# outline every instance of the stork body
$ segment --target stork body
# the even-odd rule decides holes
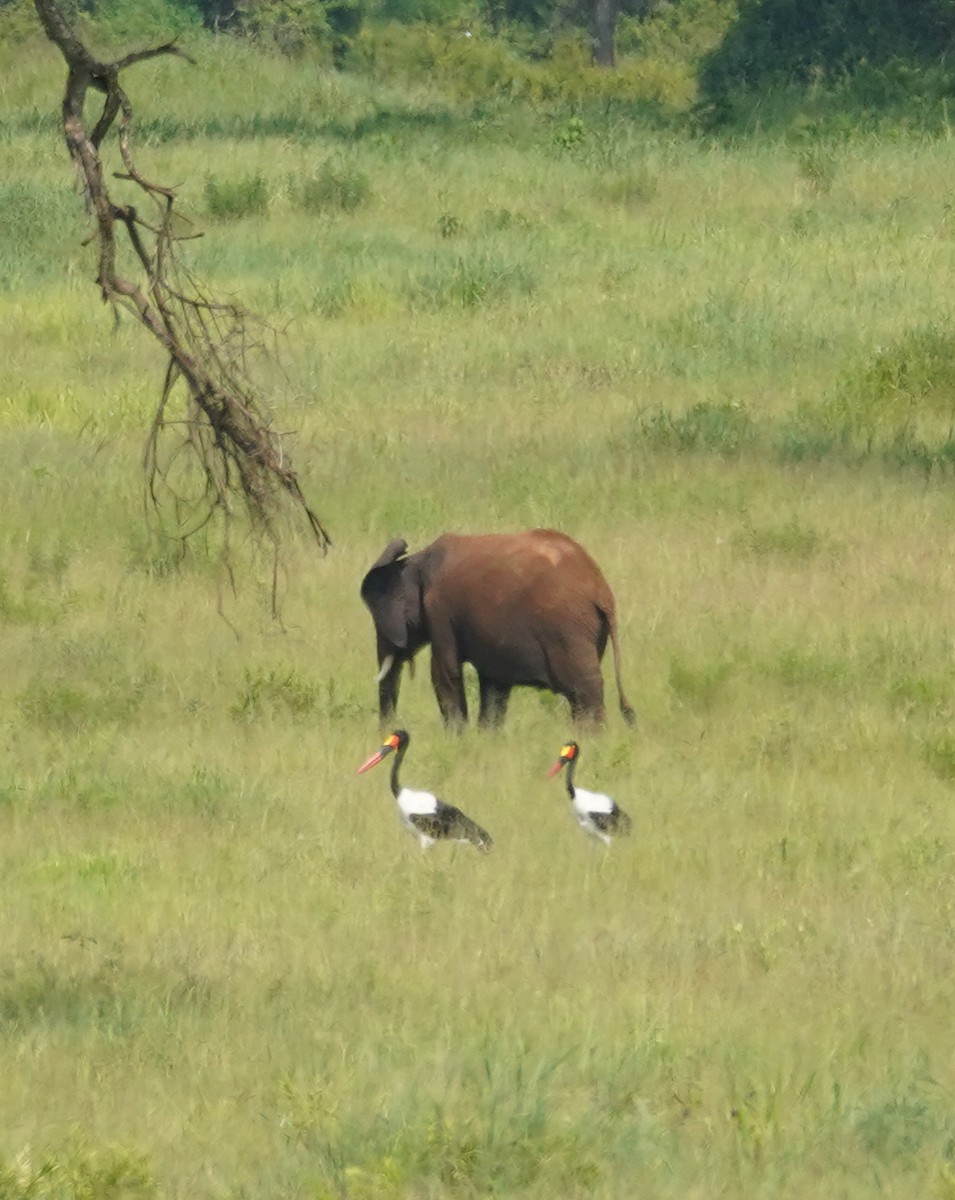
[[[416,836],[422,849],[426,849],[439,840],[469,842],[486,854],[493,844],[489,834],[457,808],[446,803],[430,792],[403,787],[399,780],[399,772],[410,741],[409,733],[401,729],[391,734],[379,749],[355,773],[360,774],[381,762],[387,755],[394,753],[391,772],[391,787],[402,821],[412,834]]]
[[[574,776],[580,752],[577,742],[569,742],[562,747],[560,757],[548,773],[549,777],[555,776],[566,765],[566,784],[574,815],[578,823],[585,832],[610,847],[613,837],[629,834],[632,826],[631,818],[616,803],[611,797],[574,786]]]

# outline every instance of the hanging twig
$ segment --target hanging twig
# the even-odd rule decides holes
[[[55,0],[33,0],[46,33],[62,53],[69,69],[62,109],[64,134],[97,227],[94,236],[98,249],[98,282],[104,301],[130,312],[162,345],[169,359],[158,405],[145,448],[146,495],[157,514],[170,499],[179,517],[178,536],[184,540],[216,518],[225,524],[224,547],[229,545],[228,528],[234,516],[233,498],[240,498],[256,532],[265,535],[277,552],[280,538],[276,522],[285,499],[304,516],[310,530],[323,552],[330,544],[328,533],[302,492],[298,477],[262,409],[247,367],[250,352],[262,346],[252,335],[255,322],[239,305],[214,301],[179,258],[179,243],[195,235],[181,233],[174,189],[147,180],[136,166],[130,143],[133,109],[120,81],[121,71],[152,58],[171,55],[194,62],[174,41],[136,51],[111,62],[100,62],[89,53],[64,17]],[[114,177],[135,184],[155,209],[152,220],[143,219],[132,204],[115,204],[106,185],[99,148],[115,124],[124,171]],[[168,481],[168,466],[184,451],[191,455],[203,485],[189,506]],[[124,232],[142,272],[140,280],[123,277],[117,271],[117,230]],[[104,93],[103,109],[90,132],[84,114],[89,89]],[[181,383],[188,397],[185,415],[170,417],[172,392]],[[164,459],[159,455],[162,435],[178,439],[172,451],[166,446]]]

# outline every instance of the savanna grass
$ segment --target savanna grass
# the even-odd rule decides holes
[[[786,143],[723,147],[587,117],[580,137],[559,145],[552,114],[516,105],[474,130],[430,87],[384,90],[211,40],[197,42],[198,65],[144,63],[134,85],[147,176],[178,179],[198,230],[193,262],[217,290],[252,303],[284,331],[285,369],[261,367],[261,381],[335,547],[325,561],[289,534],[280,625],[270,619],[271,559],[239,544],[237,594],[209,542],[182,549],[145,531],[139,480],[141,447],[161,381],[161,358],[99,307],[65,152],[38,114],[52,110],[61,82],[42,49],[3,78],[3,185],[30,237],[3,243],[0,524],[0,880],[0,1191],[9,1196],[457,1197],[905,1197],[952,1193],[955,1111],[951,1053],[954,682],[948,613],[955,584],[955,505],[946,469],[908,469],[901,451],[922,445],[941,462],[949,415],[946,318],[953,262],[948,145],[858,138],[827,146],[826,187]],[[440,532],[533,527],[566,528],[595,554],[618,595],[626,685],[640,712],[634,733],[612,712],[605,731],[582,733],[581,784],[611,792],[634,818],[634,835],[605,853],[575,829],[561,784],[543,777],[570,728],[564,700],[521,691],[500,734],[449,736],[438,720],[425,657],[401,693],[400,720],[414,735],[405,778],[460,805],[496,838],[491,856],[445,846],[424,857],[399,826],[384,767],[356,780],[353,770],[378,744],[373,629],[357,595],[362,574],[393,535],[419,548]],[[298,186],[348,142],[376,202],[303,212]],[[228,223],[205,218],[205,177],[265,179],[269,208]]]

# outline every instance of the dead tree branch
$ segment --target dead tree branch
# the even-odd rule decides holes
[[[33,0],[47,37],[62,51],[68,70],[62,113],[64,134],[94,220],[98,257],[97,283],[105,302],[131,313],[163,347],[168,360],[158,405],[145,448],[146,493],[156,514],[171,501],[177,517],[177,535],[184,540],[214,519],[222,520],[227,548],[236,499],[240,499],[255,531],[266,535],[277,552],[280,541],[277,520],[286,500],[303,516],[322,551],[330,545],[328,533],[302,492],[298,477],[284,453],[280,435],[270,427],[249,372],[249,356],[261,346],[252,317],[236,304],[216,302],[182,262],[178,245],[193,234],[184,235],[173,189],[146,179],[136,166],[130,143],[133,109],[121,82],[121,72],[135,64],[168,54],[194,62],[174,41],[132,52],[112,62],[97,61],[82,43],[53,0]],[[115,125],[123,171],[113,177],[135,184],[149,203],[153,216],[145,220],[134,205],[114,203],[106,183],[99,147]],[[167,468],[185,452],[190,456],[202,485],[188,503],[170,482]],[[119,242],[129,242],[140,278],[127,278],[117,269]],[[84,112],[90,89],[104,94],[103,109],[90,130]],[[186,413],[176,418],[169,413],[173,391],[182,383],[187,395]]]

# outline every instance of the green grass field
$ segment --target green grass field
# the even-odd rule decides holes
[[[909,139],[723,146],[547,110],[467,112],[422,87],[390,90],[201,44],[198,67],[159,61],[129,77],[145,174],[174,183],[203,237],[190,252],[202,276],[282,327],[285,374],[265,372],[262,385],[335,547],[324,560],[294,532],[287,541],[281,625],[269,618],[270,563],[239,544],[242,584],[234,596],[210,546],[195,545],[182,562],[147,534],[140,459],[163,367],[142,331],[99,305],[83,213],[56,123],[62,67],[45,47],[0,63],[0,1072],[0,1197],[335,1198],[565,1197],[955,1198],[955,1065],[952,1052],[955,825],[953,210],[950,143]],[[362,573],[395,534],[419,549],[439,533],[559,526],[592,550],[618,595],[626,687],[639,712],[634,731],[612,710],[606,730],[583,737],[579,783],[611,792],[634,819],[634,835],[605,853],[574,828],[561,784],[543,777],[570,730],[563,700],[519,692],[500,736],[442,729],[425,666],[402,689],[401,722],[414,734],[405,776],[458,804],[495,835],[491,856],[442,845],[423,856],[399,826],[384,770],[353,776],[378,741],[373,632],[357,594]]]

